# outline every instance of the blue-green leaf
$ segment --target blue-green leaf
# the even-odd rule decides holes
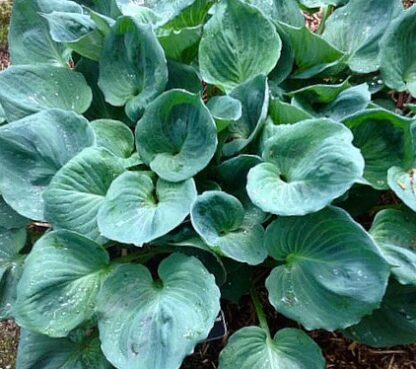
[[[96,298],[102,282],[107,272],[109,261],[109,255],[103,247],[76,233],[62,230],[48,233],[38,240],[31,252],[26,259],[23,274],[17,289],[17,300],[14,310],[14,314],[19,325],[27,329],[53,337],[66,337],[70,331],[91,317],[94,311]]]
[[[143,117],[136,126],[136,145],[141,158],[155,172],[163,179],[175,182],[182,181],[194,176],[208,165],[214,154],[217,146],[217,132],[214,120],[206,107],[203,103],[200,96],[192,94],[184,90],[171,90],[163,94],[152,102],[147,108]]]
[[[92,98],[92,93],[90,88],[82,75],[67,68],[58,67],[47,65],[30,65],[26,66],[16,66],[8,69],[0,74],[0,100],[6,115],[8,123],[23,118],[31,114],[44,110],[54,108],[83,113],[89,108]]]
[[[301,217],[281,217],[270,225],[266,230],[265,243],[270,255],[278,261],[284,261],[284,265],[276,267],[266,281],[270,301],[277,310],[286,316],[299,322],[309,330],[322,328],[331,331],[358,323],[362,317],[369,314],[380,305],[387,286],[390,268],[372,239],[345,211],[334,207],[330,207],[316,213]]]
[[[1,127],[0,132],[0,183],[0,192],[7,203],[20,214],[30,219],[39,220],[44,220],[44,204],[42,195],[55,173],[73,157],[85,148],[95,144],[95,136],[86,119],[74,113],[56,109],[52,109],[37,113]]]
[[[267,252],[263,244],[264,228],[259,224],[253,224],[245,218],[245,209],[238,199],[224,192],[218,191],[208,191],[200,195],[194,203],[192,207],[191,214],[192,225],[198,233],[211,248],[219,253],[238,261],[247,263],[253,265],[259,264],[264,261],[267,256]]]
[[[131,120],[136,121],[142,114],[148,103],[163,91],[168,80],[167,64],[163,49],[157,40],[151,26],[140,23],[132,17],[120,17],[105,40],[104,48],[100,62],[100,71],[98,83],[104,94],[107,102],[115,106],[125,106],[126,112]]]
[[[181,224],[189,213],[191,206],[197,195],[193,178],[183,182],[173,183],[159,179],[152,180],[151,175],[145,172],[126,172],[117,178],[112,184],[98,213],[98,223],[101,234],[110,239],[121,242],[134,244],[140,246],[166,234]]]
[[[209,274],[201,262],[195,258],[179,254],[173,254],[161,263],[158,271],[159,279],[154,280],[149,270],[144,265],[122,265],[117,267],[107,279],[100,294],[98,306],[100,336],[104,353],[113,365],[122,369],[134,368],[139,369],[178,369],[185,357],[193,352],[195,345],[207,337],[214,323],[220,308],[219,301],[220,294],[213,275]]]

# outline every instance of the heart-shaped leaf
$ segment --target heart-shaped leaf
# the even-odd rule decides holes
[[[197,196],[195,185],[192,179],[183,182],[175,183],[168,182],[161,179],[155,179],[145,172],[126,172],[120,176],[112,183],[105,199],[98,212],[98,225],[103,236],[116,241],[140,246],[166,234],[181,224],[189,213],[191,205]]]
[[[29,2],[26,0],[15,0],[13,3],[13,8],[10,31],[9,40],[12,61],[14,65],[21,64],[37,64],[41,63],[48,64],[55,64],[65,66],[70,57],[70,52],[64,45],[60,45],[54,42],[50,36],[47,21],[41,14],[50,13],[57,10],[61,11],[76,12],[82,11],[81,7],[73,1],[51,0],[33,0]]]
[[[24,328],[53,337],[65,337],[73,329],[91,317],[94,311],[96,298],[102,281],[107,273],[109,261],[109,255],[103,247],[76,233],[62,230],[48,233],[39,239],[26,259],[23,274],[17,289],[17,299],[14,312],[17,322]]]
[[[86,147],[91,146],[95,143],[95,136],[86,119],[74,113],[55,109],[51,109],[34,114],[4,126],[0,128],[0,173],[0,191],[8,204],[20,214],[28,218],[38,220],[44,220],[44,206],[42,195],[55,173],[67,162]]]
[[[56,67],[48,65],[30,65],[26,66],[16,66],[8,69],[0,74],[0,102],[4,109],[8,122],[20,119],[37,112],[54,108],[83,113],[87,110],[91,103],[92,97],[92,93],[84,78],[81,74],[66,68]]]
[[[416,66],[414,62],[416,58],[416,37],[413,36],[416,34],[416,7],[412,6],[393,22],[386,32],[380,44],[381,53],[380,57],[381,63],[381,70],[383,78],[387,86],[398,91],[402,91],[409,90],[413,97],[416,97]]]
[[[250,224],[245,218],[245,211],[243,206],[238,199],[224,192],[218,191],[207,191],[198,197],[192,206],[191,215],[192,225],[205,242],[209,245],[216,251],[235,260],[253,265],[259,264],[264,261],[267,256],[267,252],[263,244],[264,228],[259,224]]]
[[[104,243],[106,240],[101,235],[98,229],[97,220],[97,214],[100,207],[113,180],[125,171],[122,160],[115,156],[105,149],[93,147],[84,150],[67,163],[64,167],[60,169],[54,177],[43,195],[45,203],[45,219],[52,224],[55,229],[65,229],[77,232],[99,243]]]
[[[390,284],[382,303],[381,307],[375,311],[372,315],[365,317],[359,324],[352,327],[345,332],[347,336],[366,345],[377,347],[385,347],[410,344],[415,342],[416,332],[416,286],[403,286],[391,279]]]
[[[199,50],[199,63],[203,80],[208,83],[213,84],[228,92],[237,86],[251,79],[260,74],[266,75],[273,70],[280,56],[281,46],[281,41],[274,26],[258,9],[239,0],[224,0],[216,6],[215,13],[205,26]],[[246,24],[256,24],[260,32],[253,32]],[[264,57],[258,58],[258,54]]]
[[[121,369],[135,368],[140,369],[178,369],[184,357],[192,353],[196,344],[206,338],[214,323],[220,308],[219,301],[220,294],[213,275],[209,274],[201,262],[195,258],[179,254],[174,254],[161,263],[158,273],[160,279],[154,281],[147,267],[140,265],[122,265],[117,267],[104,283],[98,302],[99,328],[103,351],[112,364]]]
[[[382,1],[370,0],[363,2],[360,0],[349,0],[347,5],[335,10],[333,14],[329,17],[325,25],[325,29],[323,36],[327,41],[348,55],[347,63],[352,71],[360,73],[368,73],[376,71],[380,67],[380,63],[379,52],[380,54],[379,42],[393,18],[402,10],[401,0]]]
[[[372,238],[342,209],[330,207],[319,212],[301,217],[280,217],[266,229],[265,243],[270,255],[275,259],[285,263],[274,269],[266,282],[270,301],[275,308],[284,315],[301,323],[309,330],[322,328],[331,331],[358,323],[362,317],[369,314],[380,305],[386,288],[390,271],[390,267],[381,255]]]
[[[272,339],[263,328],[252,326],[241,329],[231,336],[225,349],[221,352],[219,369],[250,369],[254,368],[271,369],[281,368],[288,369],[323,369],[325,366],[325,361],[318,345],[308,336],[303,331],[296,329],[288,328],[280,330]]]
[[[125,106],[126,112],[131,120],[136,121],[142,115],[143,111],[152,100],[164,90],[168,79],[167,62],[162,48],[156,38],[151,25],[146,25],[131,17],[120,17],[106,38],[100,64],[99,85],[105,95],[106,101],[115,106]]]
[[[410,151],[412,150],[408,145],[408,141],[410,136],[412,120],[387,111],[383,109],[369,109],[350,116],[344,120],[344,124],[352,130],[354,137],[354,145],[360,149],[365,161],[364,178],[376,189],[388,189],[387,176],[388,170],[393,166],[399,166],[406,165],[408,158],[411,153],[405,153],[406,150]]]
[[[22,272],[23,268],[24,257],[20,253],[26,242],[26,233],[25,229],[16,229],[10,230],[0,227],[0,320],[11,318],[13,308],[16,298],[16,288]]]
[[[290,125],[279,125],[274,128],[274,135],[266,141],[263,156],[264,162],[251,169],[248,175],[247,191],[253,203],[264,211],[283,216],[308,214],[322,209],[349,189],[362,175],[364,166],[364,161],[359,151],[352,145],[353,135],[344,125],[323,119],[304,121]]]
[[[403,284],[411,284],[416,285],[416,217],[415,213],[406,209],[386,209],[378,213],[371,228],[370,233],[381,248],[386,259],[392,266],[392,273],[399,282]]]
[[[139,122],[136,129],[136,145],[141,158],[155,172],[162,178],[168,181],[177,182],[185,180],[192,177],[206,167],[214,155],[217,145],[217,132],[215,122],[199,96],[182,90],[171,90],[161,95],[148,106],[143,117]]]
[[[111,369],[112,367],[101,352],[99,339],[95,335],[87,336],[83,331],[80,335],[77,331],[73,333],[67,338],[51,338],[47,336],[34,333],[27,330],[21,330],[20,340],[16,365],[18,369],[55,369],[59,368],[84,369]]]

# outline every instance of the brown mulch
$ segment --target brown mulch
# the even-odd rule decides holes
[[[0,71],[4,70],[8,67],[10,63],[9,62],[9,54],[5,48],[2,48],[0,45]]]
[[[16,352],[18,344],[19,330],[17,326],[11,321],[4,322],[0,322],[0,369],[15,369]]]
[[[416,344],[386,349],[375,349],[355,343],[345,338],[340,333],[332,333],[324,331],[307,332],[318,344],[321,348],[325,357],[327,365],[326,369],[416,369]],[[218,369],[218,360],[219,354],[226,344],[227,338],[223,340],[199,345],[194,354],[186,359],[181,369]],[[241,302],[240,306],[226,303],[223,307],[227,323],[229,327],[230,335],[244,326],[257,325],[257,320],[254,308],[249,297],[244,297]],[[267,301],[267,297],[264,291],[262,297],[263,306],[265,306],[267,316],[272,334],[283,328],[288,327],[301,328],[297,323],[287,319],[275,311]]]

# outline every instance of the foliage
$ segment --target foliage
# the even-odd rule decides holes
[[[416,125],[414,104],[402,111],[389,108],[391,91],[416,95],[416,5],[405,11],[399,0],[381,1],[260,0],[143,0],[15,0],[9,40],[13,66],[0,74],[0,319],[15,318],[23,330],[16,369],[75,368],[176,369],[208,335],[220,310],[220,297],[237,303],[243,294],[251,294],[260,326],[245,327],[234,334],[219,357],[220,369],[254,368],[321,369],[326,365],[319,347],[303,330],[290,328],[271,333],[258,294],[265,286],[271,306],[306,329],[338,330],[360,342],[377,347],[416,342]],[[323,23],[316,34],[307,29],[300,9],[325,7]],[[380,207],[370,230],[365,230],[354,217],[374,214]],[[29,223],[44,224],[52,229],[36,238]],[[394,192],[403,204],[382,204],[386,191]]]

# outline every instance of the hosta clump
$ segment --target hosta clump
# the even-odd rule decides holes
[[[324,369],[325,363],[319,347],[305,331],[316,329],[335,331],[370,346],[381,347],[416,342],[416,129],[412,96],[416,98],[416,5],[405,11],[400,1],[248,0],[143,0],[15,0],[9,38],[12,66],[0,75],[0,319],[13,318],[23,327],[16,369],[105,369],[176,369],[210,333],[223,303],[238,303],[243,295],[250,294],[260,323],[234,332],[219,356],[219,369]],[[285,328],[271,333],[263,306],[268,303],[282,315],[299,323],[302,329]],[[325,7],[323,23],[315,34],[306,27],[301,10],[312,12]],[[392,91],[410,104],[394,106]]]

